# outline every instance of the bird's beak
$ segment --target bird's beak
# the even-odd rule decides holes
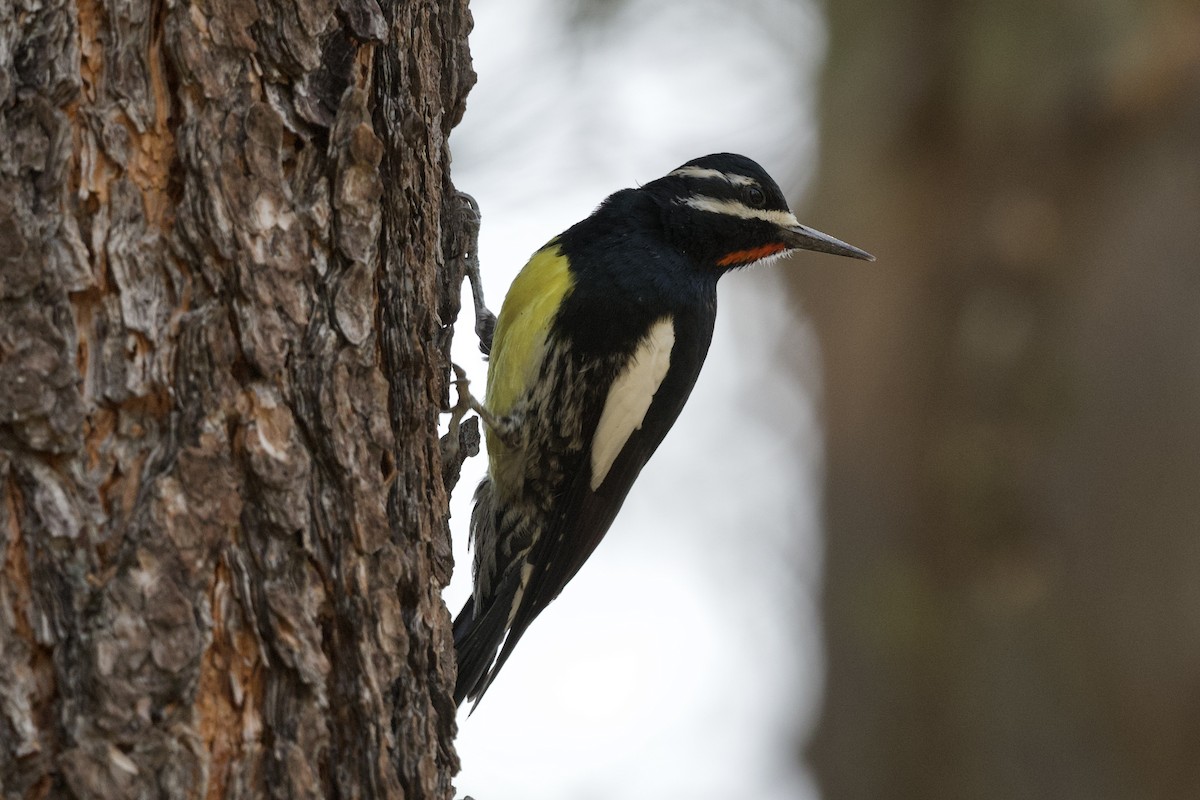
[[[875,261],[874,256],[862,250],[826,234],[803,225],[795,226],[781,229],[781,240],[791,249],[800,249],[826,253],[869,261]]]

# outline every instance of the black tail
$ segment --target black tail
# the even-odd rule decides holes
[[[489,672],[505,634],[505,617],[498,613],[501,604],[493,602],[481,618],[476,619],[475,601],[473,596],[466,603],[454,622],[453,633],[458,665],[458,671],[454,697],[456,705],[460,705],[468,698],[479,698],[489,682]]]
[[[533,540],[532,534],[526,529],[514,531],[511,526],[523,521],[522,515],[513,515],[506,530],[497,529],[503,515],[497,510],[492,481],[485,477],[475,492],[475,506],[471,518],[471,537],[475,547],[475,592],[454,620],[453,633],[458,665],[458,673],[454,695],[456,706],[471,698],[478,703],[523,631],[524,625],[513,633],[508,630],[516,599],[523,590],[523,576],[527,576],[525,557]],[[506,542],[506,549],[516,550],[515,555],[498,564],[496,551],[501,541]],[[498,664],[496,657],[507,638],[509,643]],[[514,542],[523,545],[519,550]]]

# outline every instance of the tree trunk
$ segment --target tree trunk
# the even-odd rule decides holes
[[[1200,250],[1200,16],[1187,0],[1069,4],[907,0],[887,5],[841,0],[829,4],[834,34],[826,93],[824,174],[810,219],[879,255],[878,264],[805,272],[798,286],[823,338],[828,446],[826,621],[829,671],[825,709],[812,753],[827,800],[1045,798],[1178,800],[1200,796],[1200,603],[1200,414],[1200,283],[1196,255]]]
[[[449,175],[448,133],[460,118],[471,82],[466,2],[161,2],[18,0],[0,12],[0,382],[0,782],[4,797],[370,797],[451,798],[455,770],[454,655],[441,593],[452,567],[437,419],[445,398],[450,327],[458,311],[462,215]]]

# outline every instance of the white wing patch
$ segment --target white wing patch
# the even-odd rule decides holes
[[[672,318],[668,316],[654,323],[634,354],[610,387],[592,444],[591,455],[591,488],[594,492],[601,485],[619,454],[634,431],[640,429],[655,394],[658,390],[669,368],[671,354],[675,340],[675,332]]]

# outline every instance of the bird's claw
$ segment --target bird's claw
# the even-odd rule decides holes
[[[471,195],[460,191],[457,196],[461,204],[460,211],[460,222],[463,240],[468,243],[466,250],[462,255],[464,270],[470,283],[476,320],[475,331],[479,339],[481,352],[485,355],[490,354],[496,322],[496,315],[487,308],[484,300],[478,253],[478,238],[481,221],[481,215],[478,203]]]
[[[462,367],[452,363],[451,366],[456,378],[452,382],[455,387],[458,399],[455,405],[450,411],[452,415],[451,424],[453,425],[457,416],[458,421],[469,411],[474,411],[491,431],[507,447],[514,448],[519,445],[519,437],[513,420],[509,417],[496,417],[469,391],[470,381]]]
[[[475,331],[480,342],[480,349],[486,356],[490,353],[497,321],[496,315],[483,305],[483,300],[481,292],[476,307],[476,318]]]

